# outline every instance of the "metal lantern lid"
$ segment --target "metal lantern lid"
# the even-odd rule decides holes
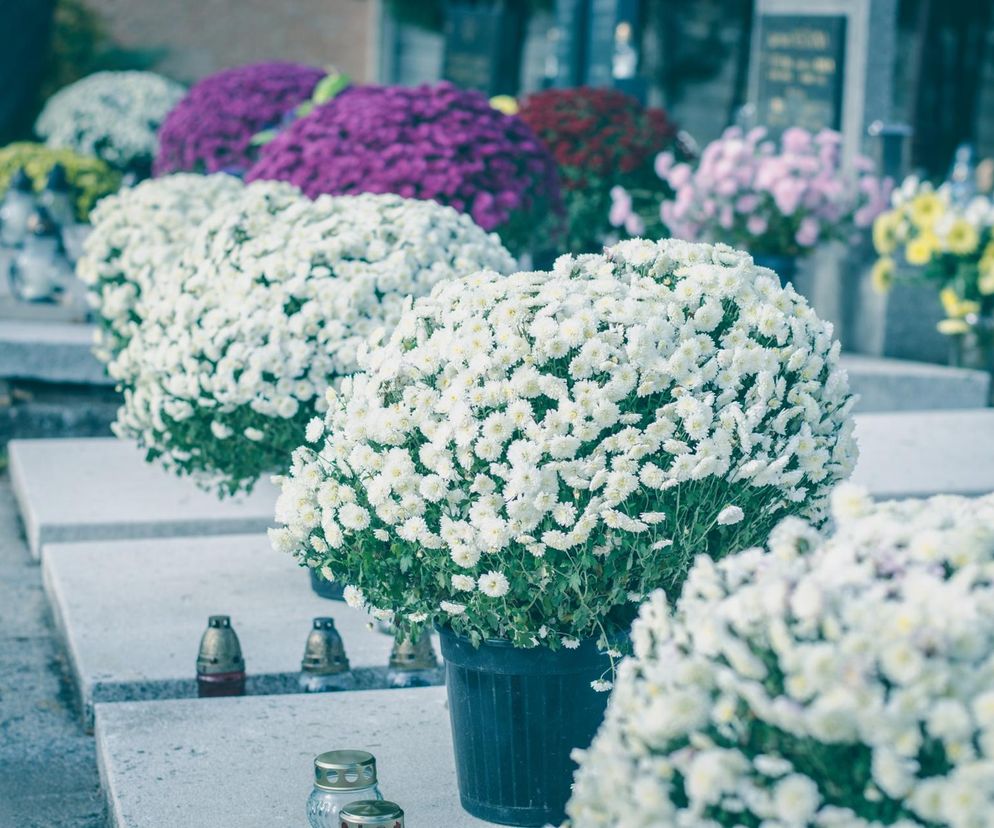
[[[33,193],[33,182],[23,167],[17,170],[10,181],[9,189],[19,192],[26,193]]]
[[[69,192],[69,183],[65,168],[62,164],[56,163],[49,172],[46,184],[46,189],[56,192]]]
[[[415,644],[410,637],[402,638],[400,634],[395,638],[389,661],[389,667],[396,670],[405,671],[423,670],[432,669],[438,666],[429,631],[423,631]]]
[[[318,617],[313,620],[313,627],[307,639],[300,669],[304,672],[316,675],[330,675],[345,672],[351,668],[341,636],[336,629],[334,619],[329,617]]]
[[[226,615],[211,615],[208,621],[208,626],[202,637],[196,666],[198,674],[219,674],[243,671],[245,666],[238,637],[230,623],[230,617]]]
[[[370,787],[377,784],[376,761],[373,755],[365,751],[357,750],[336,750],[322,753],[314,759],[315,786],[323,790],[332,791],[348,791]]]
[[[400,806],[393,802],[385,800],[362,800],[345,805],[339,813],[342,828],[366,828],[370,826],[381,826],[381,828],[404,828],[404,813]]]

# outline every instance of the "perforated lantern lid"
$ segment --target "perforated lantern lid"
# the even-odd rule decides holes
[[[404,828],[404,812],[396,803],[385,800],[364,800],[347,804],[340,812],[341,828],[369,828],[374,825],[383,828]]]
[[[369,787],[377,783],[376,764],[374,756],[366,751],[356,750],[336,750],[323,753],[314,759],[315,773],[315,786],[321,789],[331,791],[349,791]]]

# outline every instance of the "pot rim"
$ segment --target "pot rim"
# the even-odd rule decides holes
[[[555,650],[541,644],[534,647],[517,647],[509,641],[500,639],[485,639],[475,648],[469,637],[455,632],[449,626],[436,626],[443,657],[447,663],[459,668],[505,674],[563,674],[593,672],[598,674],[611,670],[610,657],[597,647],[597,639],[591,637],[580,640],[580,645],[574,649],[562,648]]]

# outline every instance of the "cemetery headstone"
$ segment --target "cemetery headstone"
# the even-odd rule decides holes
[[[891,112],[893,64],[896,38],[897,0],[755,0],[749,87],[749,98],[757,113],[757,121],[776,134],[792,124],[812,129],[831,128],[842,131],[844,157],[850,158],[867,147],[867,126],[876,120],[888,121]]]
[[[814,132],[823,128],[839,129],[841,125],[841,108],[844,68],[846,17],[842,15],[809,16],[763,14],[757,21],[760,46],[758,75],[757,118],[772,131],[780,132],[791,126],[801,126]]]

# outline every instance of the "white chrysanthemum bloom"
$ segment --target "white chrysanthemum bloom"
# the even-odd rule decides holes
[[[789,525],[767,551],[755,548],[716,563],[702,557],[691,571],[674,613],[661,591],[644,604],[632,632],[636,656],[621,663],[604,725],[582,760],[568,812],[575,828],[663,825],[763,825],[808,828],[824,826],[983,826],[994,812],[994,495],[977,500],[944,496],[925,501],[890,502],[837,515],[831,536]]]
[[[244,186],[238,178],[224,174],[209,175],[177,174],[149,180],[102,199],[90,215],[91,231],[84,244],[84,252],[77,265],[77,276],[90,288],[89,297],[101,322],[95,352],[102,361],[111,362],[128,342],[141,321],[141,298],[153,281],[170,277],[174,266],[201,225],[214,211],[239,197]],[[134,368],[118,363],[114,378],[127,384]]]
[[[495,235],[484,232],[469,217],[433,202],[409,200],[395,195],[323,196],[312,202],[289,184],[257,181],[245,187],[238,199],[212,212],[189,242],[173,276],[156,281],[141,301],[142,324],[110,367],[111,373],[135,375],[116,424],[118,434],[136,438],[155,456],[180,473],[192,473],[230,493],[251,485],[263,474],[287,469],[294,449],[321,432],[307,424],[327,409],[327,393],[343,377],[357,371],[359,354],[373,340],[392,331],[410,297],[427,294],[437,283],[487,268],[492,280],[514,268],[514,261]],[[344,531],[363,531],[372,521],[368,509],[333,496],[330,500],[345,509]],[[311,528],[329,544],[340,546],[337,524]],[[302,475],[300,483],[318,484],[317,470]],[[412,523],[406,530],[417,538],[420,529]]]
[[[819,320],[803,298],[754,265],[749,256],[722,246],[640,241],[621,243],[600,255],[559,258],[552,272],[519,273],[500,281],[487,272],[440,285],[405,314],[389,342],[369,353],[364,372],[346,381],[330,404],[323,441],[298,450],[278,504],[278,519],[299,542],[295,553],[302,562],[331,565],[344,581],[361,585],[371,604],[395,609],[399,617],[419,611],[466,634],[511,640],[523,647],[536,638],[573,640],[625,625],[626,604],[662,586],[675,593],[696,553],[721,554],[760,542],[779,519],[792,515],[821,519],[831,485],[850,475],[855,457],[847,379],[829,325]],[[349,526],[347,504],[363,508],[370,520],[362,529]],[[439,610],[446,601],[466,606],[454,620]],[[466,594],[457,576],[476,577],[478,589]],[[322,513],[318,530],[309,524],[313,502]],[[327,548],[316,549],[311,538],[322,533]]]
[[[35,131],[49,147],[70,149],[81,154],[98,157],[114,167],[147,172],[158,149],[157,131],[164,118],[186,92],[183,86],[158,74],[144,71],[102,71],[87,76],[61,89],[49,98],[35,124]]]

